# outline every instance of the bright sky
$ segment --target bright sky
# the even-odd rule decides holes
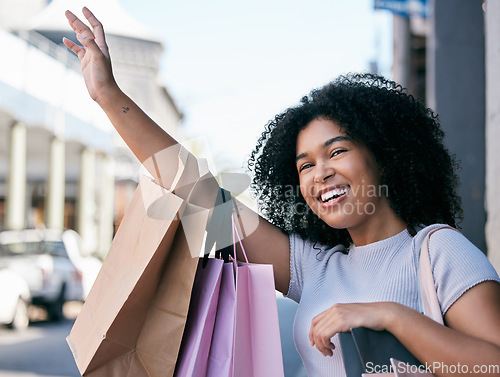
[[[185,0],[181,1],[165,0],[119,0],[121,6],[138,20],[149,26],[164,43],[165,48],[161,68],[161,78],[185,115],[183,129],[187,137],[200,137],[206,140],[218,168],[242,166],[267,122],[276,114],[297,102],[312,89],[323,85],[342,73],[369,70],[370,61],[377,61],[381,74],[390,75],[392,60],[392,17],[387,11],[373,11],[373,0],[255,0],[248,2],[225,0]]]

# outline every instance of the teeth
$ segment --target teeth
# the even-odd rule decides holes
[[[327,192],[321,195],[321,199],[324,203],[325,202],[333,198],[334,197],[338,197],[344,194],[348,191],[348,188],[346,187],[344,188],[338,188]]]

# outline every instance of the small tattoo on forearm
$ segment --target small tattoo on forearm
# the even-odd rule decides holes
[[[126,113],[130,110],[129,107],[122,107],[123,111],[123,113]]]

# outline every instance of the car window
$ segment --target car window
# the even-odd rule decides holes
[[[3,255],[6,256],[12,256],[21,255],[25,253],[26,248],[26,244],[21,242],[17,243],[6,244],[2,245],[3,251]]]
[[[37,255],[46,254],[53,256],[60,257],[68,257],[63,242],[45,241],[40,242],[22,242],[6,244],[2,245],[4,256]]]
[[[40,253],[48,254],[54,256],[64,257],[68,257],[66,250],[64,246],[63,242],[42,242],[40,243],[41,249]]]

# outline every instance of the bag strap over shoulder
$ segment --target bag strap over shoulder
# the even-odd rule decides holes
[[[438,299],[433,277],[429,254],[429,240],[431,235],[435,232],[441,229],[451,229],[457,231],[455,228],[448,226],[443,226],[431,230],[426,236],[422,243],[420,252],[419,263],[419,274],[420,292],[421,304],[424,314],[441,324],[443,324],[443,319]]]

